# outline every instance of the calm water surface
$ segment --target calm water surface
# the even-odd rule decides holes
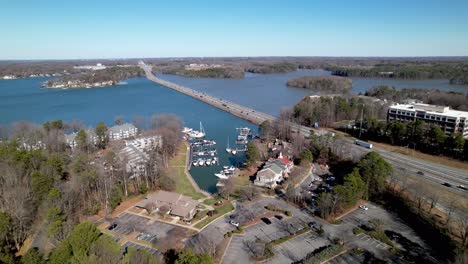
[[[28,120],[39,124],[50,120],[61,119],[66,121],[79,120],[91,126],[95,126],[98,122],[103,121],[111,125],[115,116],[123,114],[130,123],[134,116],[150,116],[156,113],[173,113],[179,116],[188,127],[198,128],[201,120],[208,136],[218,142],[217,147],[221,164],[218,166],[195,168],[190,172],[202,189],[212,192],[216,191],[217,178],[213,174],[220,171],[223,165],[234,164],[244,159],[244,155],[230,156],[224,151],[229,136],[232,146],[237,134],[235,127],[246,126],[251,127],[256,132],[257,128],[248,122],[218,109],[154,83],[144,78],[139,78],[128,80],[126,85],[111,87],[84,89],[40,89],[40,84],[46,78],[30,78],[14,80],[0,80],[0,125],[21,120]]]
[[[321,70],[297,70],[299,71],[283,74],[246,74],[245,79],[223,79],[201,78],[188,78],[179,76],[162,74],[158,76],[166,80],[170,81],[222,98],[241,104],[272,115],[278,115],[281,108],[292,106],[305,96],[315,94],[314,92],[306,89],[289,87],[285,84],[290,77],[298,77],[308,75],[330,75],[330,72]],[[393,86],[397,89],[410,88],[437,89],[447,91],[468,92],[468,85],[453,85],[449,84],[448,80],[405,80],[368,78],[352,78],[353,82],[353,87],[352,92],[356,94],[363,93],[368,89],[380,85],[386,85]]]

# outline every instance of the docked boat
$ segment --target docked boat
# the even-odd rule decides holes
[[[198,160],[196,160],[192,162],[193,167],[194,166],[198,166]]]
[[[213,165],[212,164],[212,159],[207,159],[206,161],[206,165],[209,166]]]
[[[214,175],[219,178],[222,179],[227,179],[230,177],[228,176],[222,172],[218,173],[215,173]]]
[[[236,168],[234,166],[230,166],[227,170],[231,172],[235,171]]]
[[[192,128],[184,127],[182,131],[182,133],[186,134],[191,132],[194,130]]]
[[[228,136],[226,151],[227,153],[231,153],[232,151],[229,145],[229,138]]]
[[[232,149],[231,152],[231,154],[236,155],[237,154],[237,150],[236,149]]]
[[[193,130],[187,134],[192,138],[196,139],[200,139],[202,138],[206,135],[201,122],[200,123],[200,131],[193,131]]]
[[[205,160],[203,159],[199,159],[198,164],[200,166],[204,166],[205,164]]]

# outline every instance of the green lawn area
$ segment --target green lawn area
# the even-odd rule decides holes
[[[235,209],[231,202],[228,202],[219,207],[215,207],[215,209],[218,213],[216,215],[210,216],[195,225],[194,227],[200,229],[207,225],[215,219],[222,215],[223,215]]]
[[[203,201],[203,205],[204,204],[211,206],[213,205],[220,200],[221,200],[221,199],[213,197],[214,198],[210,198]]]
[[[176,183],[176,192],[192,197],[193,199],[197,199],[205,197],[204,195],[196,191],[189,180],[187,175],[185,173],[186,157],[187,159],[186,144],[181,144],[178,149],[178,154],[169,162],[168,175],[174,179]]]

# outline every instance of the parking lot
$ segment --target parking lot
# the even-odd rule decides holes
[[[412,228],[405,224],[398,216],[393,213],[388,211],[377,205],[370,203],[366,203],[365,206],[367,206],[369,210],[364,210],[360,208],[342,218],[343,223],[347,223],[353,226],[358,226],[368,224],[369,220],[377,219],[381,220],[384,224],[384,229],[394,231],[402,235],[412,241],[424,247],[426,247],[425,243],[419,237]]]
[[[315,220],[314,218],[282,200],[271,198],[262,198],[261,200],[245,204],[240,206],[242,213],[236,210],[233,214],[235,219],[243,222],[246,214],[254,214],[258,216],[270,211],[263,208],[268,205],[290,211],[293,214],[290,218],[278,213],[284,217],[280,220],[273,216],[269,217],[270,224],[260,221],[246,228],[243,234],[233,236],[223,258],[223,263],[248,263],[252,262],[249,250],[245,245],[250,241],[260,241],[267,243],[285,236],[292,234],[305,227],[310,222]],[[317,237],[316,233],[312,231],[304,234],[300,235],[273,248],[275,255],[272,259],[268,260],[267,263],[290,263],[301,259],[316,248],[320,247],[329,243],[327,239]]]
[[[144,250],[148,252],[153,255],[160,257],[162,257],[162,253],[157,250],[153,248],[147,247],[133,242],[129,241],[122,246],[122,250],[124,250],[124,251],[129,247],[133,247],[139,249]]]

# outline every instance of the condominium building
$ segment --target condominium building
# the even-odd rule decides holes
[[[387,115],[387,121],[400,121],[407,122],[419,120],[423,121],[428,124],[433,124],[438,126],[447,134],[458,133],[468,138],[468,112],[455,110],[451,109],[447,106],[441,106],[418,103],[413,103],[411,104],[397,104],[389,107]]]
[[[108,132],[110,141],[111,140],[118,140],[125,139],[127,138],[136,136],[138,132],[138,129],[133,125],[129,123],[124,123],[126,124],[118,125],[109,128]]]

